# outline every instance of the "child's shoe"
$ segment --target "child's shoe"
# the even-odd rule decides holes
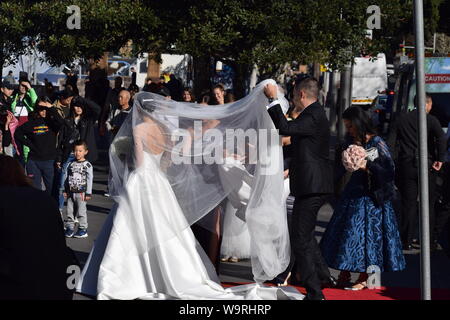
[[[87,230],[82,228],[78,228],[77,232],[75,233],[73,237],[76,238],[84,238],[88,237]]]

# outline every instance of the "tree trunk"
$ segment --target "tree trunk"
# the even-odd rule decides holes
[[[147,77],[153,78],[152,79],[152,81],[156,81],[160,76],[160,64],[156,61],[159,60],[160,60],[160,55],[159,57],[154,54],[156,53],[148,53],[147,73]]]

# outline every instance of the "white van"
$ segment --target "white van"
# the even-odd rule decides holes
[[[354,59],[352,70],[352,105],[370,105],[379,94],[379,92],[385,91],[388,86],[386,58],[384,53],[379,53],[376,58],[370,57],[358,57]]]

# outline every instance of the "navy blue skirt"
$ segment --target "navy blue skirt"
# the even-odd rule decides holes
[[[323,256],[328,266],[334,269],[355,272],[366,272],[369,266],[378,266],[381,271],[397,271],[405,269],[405,260],[402,251],[402,247],[394,209],[390,200],[382,206],[377,208],[369,195],[355,198],[343,198],[339,203],[330,221],[320,244]]]

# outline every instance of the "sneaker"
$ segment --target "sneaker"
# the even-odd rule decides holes
[[[87,230],[82,228],[78,228],[77,232],[75,233],[73,237],[76,238],[84,238],[88,237]]]
[[[65,236],[66,238],[70,238],[74,236],[74,230],[72,228],[68,227],[67,227],[65,231]]]

